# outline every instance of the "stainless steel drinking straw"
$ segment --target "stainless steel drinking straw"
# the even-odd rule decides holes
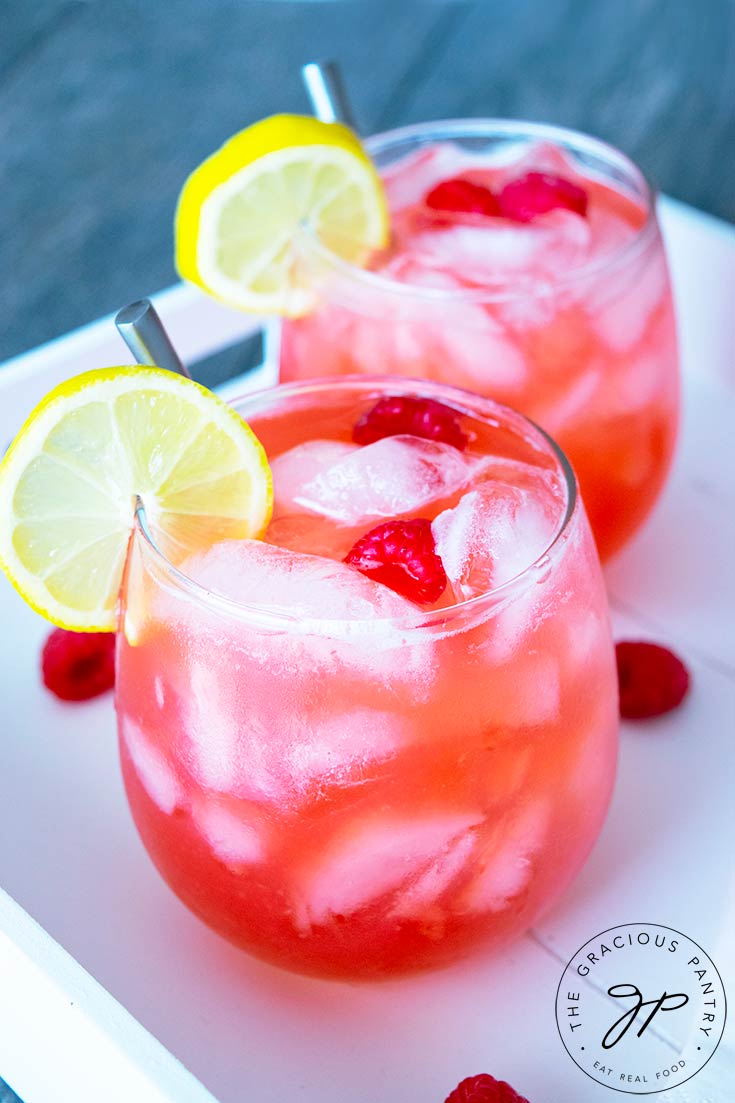
[[[154,365],[182,375],[191,379],[191,374],[178,355],[150,299],[143,299],[134,302],[121,309],[115,317],[115,325],[126,344],[138,363],[142,365]]]
[[[310,62],[302,66],[301,73],[315,116],[325,122],[340,122],[354,130],[358,130],[337,61],[329,60],[328,61]]]

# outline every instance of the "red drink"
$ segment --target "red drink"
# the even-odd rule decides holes
[[[299,972],[350,977],[384,976],[450,962],[479,944],[496,944],[526,929],[578,871],[600,829],[612,788],[617,748],[617,688],[604,590],[594,545],[569,467],[552,442],[518,414],[454,388],[394,379],[346,380],[274,388],[236,404],[266,447],[274,474],[275,512],[264,541],[225,541],[173,568],[151,540],[141,516],[127,570],[118,659],[117,695],[123,775],[136,823],[155,864],[181,899],[219,932],[258,956]],[[396,518],[429,524],[448,584],[423,601],[411,600],[401,575],[390,587],[343,561],[360,537]],[[401,394],[396,413],[378,417],[376,402]],[[430,403],[414,408],[404,398],[417,394]]]
[[[648,515],[664,483],[676,438],[679,396],[674,317],[666,262],[647,183],[632,163],[609,146],[573,132],[530,124],[467,121],[411,127],[372,139],[367,145],[383,175],[392,217],[392,246],[372,260],[370,271],[353,268],[304,238],[304,264],[320,293],[316,307],[307,316],[282,323],[281,376],[286,380],[329,374],[387,372],[454,383],[519,408],[556,438],[574,464],[601,555],[606,557],[623,545]],[[533,177],[502,206],[503,188],[532,172],[561,177],[561,205],[547,210],[548,195],[538,198],[538,177]],[[432,190],[446,180],[455,181],[454,194],[433,199]],[[478,189],[474,198],[456,190],[457,179]]]

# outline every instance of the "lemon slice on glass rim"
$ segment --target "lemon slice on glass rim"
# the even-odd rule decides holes
[[[298,240],[304,229],[343,260],[363,265],[372,251],[387,245],[389,221],[382,183],[367,153],[350,128],[305,116],[277,115],[264,119],[235,135],[191,174],[181,191],[175,219],[176,265],[181,276],[230,306],[249,311],[297,316],[307,312],[314,302],[313,278],[299,261]]]
[[[252,431],[231,407],[198,383],[155,367],[117,367],[88,372],[66,381],[49,393],[29,416],[0,464],[0,565],[23,598],[38,612],[59,626],[79,631],[113,631],[117,626],[118,597],[138,498],[142,501],[159,545],[174,562],[221,539],[258,537],[266,529],[272,509],[272,480],[265,452]]]

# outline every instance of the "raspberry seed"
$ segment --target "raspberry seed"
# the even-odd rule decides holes
[[[441,559],[436,552],[430,521],[423,519],[413,519],[384,522],[375,527],[358,540],[345,557],[344,562],[355,567],[368,577],[385,585],[417,603],[430,604],[437,601],[446,588],[447,578]]]

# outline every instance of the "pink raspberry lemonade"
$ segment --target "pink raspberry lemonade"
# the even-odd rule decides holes
[[[260,959],[320,977],[374,978],[434,967],[521,933],[563,891],[584,861],[601,827],[610,798],[617,753],[617,685],[604,588],[594,543],[570,467],[556,445],[524,417],[491,401],[445,385],[401,379],[355,377],[279,386],[235,403],[267,449],[274,480],[274,514],[262,540],[225,540],[173,566],[139,510],[126,572],[118,647],[117,704],[123,779],[138,830],[157,868],[182,901],[216,930]]]
[[[314,306],[306,316],[284,321],[281,332],[280,375],[285,380],[328,374],[386,372],[453,383],[510,404],[535,420],[559,442],[574,465],[601,556],[606,557],[623,545],[646,518],[663,485],[675,444],[679,401],[677,347],[669,278],[650,188],[639,170],[621,153],[599,141],[570,131],[528,123],[466,120],[409,127],[372,138],[366,145],[383,177],[391,218],[391,244],[362,270],[342,262],[305,232],[301,244],[306,277],[318,289]]]

